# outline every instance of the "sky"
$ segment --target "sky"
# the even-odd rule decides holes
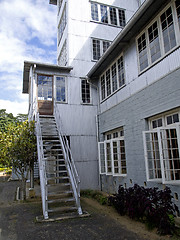
[[[22,94],[23,76],[23,71],[24,61],[31,61],[56,64],[56,51],[57,47],[56,32],[56,5],[49,5],[49,0],[0,0],[0,109],[6,109],[7,113],[12,113],[15,117],[18,113],[27,114],[28,112],[28,94]]]

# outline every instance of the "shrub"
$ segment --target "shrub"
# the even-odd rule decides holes
[[[123,188],[120,184],[119,188],[118,193],[113,195],[108,198],[110,204],[114,206],[117,210],[119,214],[123,215],[127,214],[130,218],[139,220],[145,222],[150,228],[157,227],[159,234],[171,234],[174,232],[175,226],[174,220],[175,212],[179,212],[178,208],[172,201],[171,189],[167,187],[163,190],[158,190],[158,188],[145,188],[135,184],[134,186],[127,189]]]

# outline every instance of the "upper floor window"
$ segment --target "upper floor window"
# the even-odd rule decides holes
[[[146,169],[147,181],[158,181],[164,183],[164,184],[169,183],[180,183],[180,110],[171,113],[167,113],[151,119],[149,119],[149,123],[150,129],[149,131],[143,131],[145,157]]]
[[[66,102],[66,78],[63,76],[56,76],[56,101],[61,102]]]
[[[125,10],[116,7],[108,6],[106,5],[93,2],[91,2],[91,19],[94,21],[100,22],[106,24],[117,26],[124,27],[126,23],[125,18]]]
[[[123,55],[121,55],[110,67],[110,68],[105,71],[101,76],[100,78],[101,92],[101,100],[103,100],[109,96],[114,92],[120,88],[125,85],[125,77],[124,66]]]
[[[62,4],[63,0],[58,0],[58,14],[59,14]]]
[[[52,101],[52,90],[53,80],[53,76],[45,75],[38,74],[37,76],[38,94],[38,100],[45,100]]]
[[[126,162],[125,143],[124,138],[124,134],[123,127],[119,129],[105,133],[105,141],[103,142],[99,142],[98,145],[99,158],[100,174],[103,174],[117,176],[126,176],[127,172]]]
[[[164,11],[160,13],[154,21],[138,36],[137,41],[137,46],[139,61],[139,71],[141,72],[163,57],[171,51],[179,44],[176,40],[180,38],[180,27],[179,29],[177,25],[176,27],[175,21],[180,23],[180,5],[179,1],[173,1]]]
[[[90,85],[87,81],[86,79],[82,79],[81,82],[81,91],[82,103],[86,104],[89,103],[87,104],[91,103],[90,87]]]
[[[62,15],[60,21],[58,28],[58,44],[59,44],[61,39],[63,35],[64,30],[66,26],[67,21],[66,18],[66,4],[65,7],[64,7]]]
[[[111,43],[110,41],[98,39],[92,39],[92,59],[95,60],[95,61],[100,59],[100,58],[105,52],[109,47]]]
[[[67,42],[66,39],[61,50],[58,60],[58,64],[61,66],[66,66],[67,64]]]

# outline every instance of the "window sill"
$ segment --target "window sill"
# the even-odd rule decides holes
[[[104,99],[99,102],[102,103],[104,102],[115,94],[127,85],[125,84],[123,85],[115,91],[109,95],[109,96]]]
[[[90,22],[94,23],[99,24],[105,25],[111,27],[122,28],[122,29],[127,25],[123,26],[115,25],[109,23],[105,23],[94,20],[91,19]]]
[[[110,174],[106,173],[100,173],[100,175],[103,175],[115,177],[127,177],[127,174],[114,174],[108,173]]]
[[[55,101],[56,104],[69,104],[67,102]]]

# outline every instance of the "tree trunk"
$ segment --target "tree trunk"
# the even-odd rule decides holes
[[[26,178],[22,177],[22,178],[21,182],[22,180],[21,185],[21,189],[22,197],[21,195],[22,199],[22,200],[26,200]]]

